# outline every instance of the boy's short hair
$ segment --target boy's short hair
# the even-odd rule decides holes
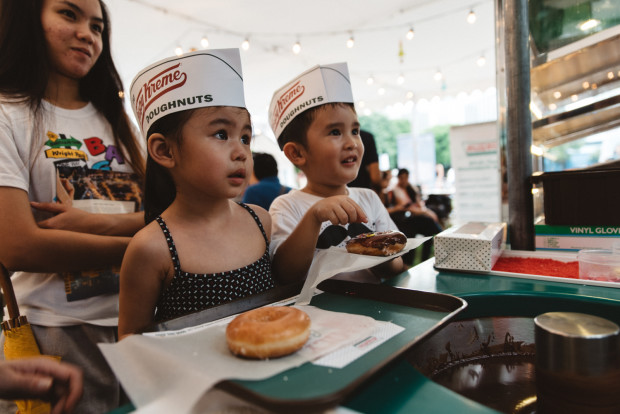
[[[284,145],[289,142],[297,143],[305,147],[307,146],[307,133],[310,126],[316,118],[316,113],[321,110],[343,106],[351,108],[355,114],[356,113],[355,108],[353,103],[343,102],[332,102],[310,108],[296,116],[282,131],[278,139],[278,143],[281,149],[283,149]]]

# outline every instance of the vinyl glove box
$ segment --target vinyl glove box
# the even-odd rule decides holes
[[[499,223],[470,222],[462,226],[450,228],[434,236],[435,256],[435,268],[442,269],[477,271],[490,271],[502,253],[506,235],[506,223]]]

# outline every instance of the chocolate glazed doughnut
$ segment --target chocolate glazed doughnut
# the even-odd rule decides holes
[[[401,232],[391,230],[393,231],[389,231],[361,234],[349,240],[346,245],[347,252],[359,254],[378,256],[389,256],[397,253],[404,249],[407,242],[406,236]]]

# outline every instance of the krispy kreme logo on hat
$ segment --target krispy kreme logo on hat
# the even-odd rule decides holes
[[[273,116],[277,122],[279,122],[284,111],[299,98],[302,96],[306,88],[298,81],[281,95],[279,99],[276,102]]]
[[[147,81],[139,91],[135,99],[135,107],[136,117],[143,123],[145,112],[158,98],[166,93],[182,86],[186,83],[187,78],[187,74],[179,70],[180,63],[165,69]]]
[[[240,57],[238,49],[219,49],[207,51],[195,52],[179,57],[168,58],[151,65],[142,71],[136,76],[131,85],[131,102],[134,113],[145,138],[149,128],[155,121],[169,114],[185,110],[211,106],[224,106],[245,107]]]
[[[318,65],[304,72],[274,93],[269,110],[269,119],[270,125],[277,139],[288,124],[298,115],[306,110],[319,105],[335,102],[342,102],[353,103],[352,94],[348,70],[346,62],[327,65]]]

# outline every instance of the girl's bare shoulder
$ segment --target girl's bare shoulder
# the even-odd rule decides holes
[[[134,235],[128,246],[128,251],[143,256],[157,258],[164,252],[168,252],[168,248],[166,240],[162,231],[159,225],[156,221],[154,221],[148,224]],[[165,257],[169,260],[169,256],[162,256]]]
[[[270,229],[271,223],[271,217],[268,211],[263,208],[263,207],[253,204],[247,204],[256,214],[265,228],[269,227]]]

